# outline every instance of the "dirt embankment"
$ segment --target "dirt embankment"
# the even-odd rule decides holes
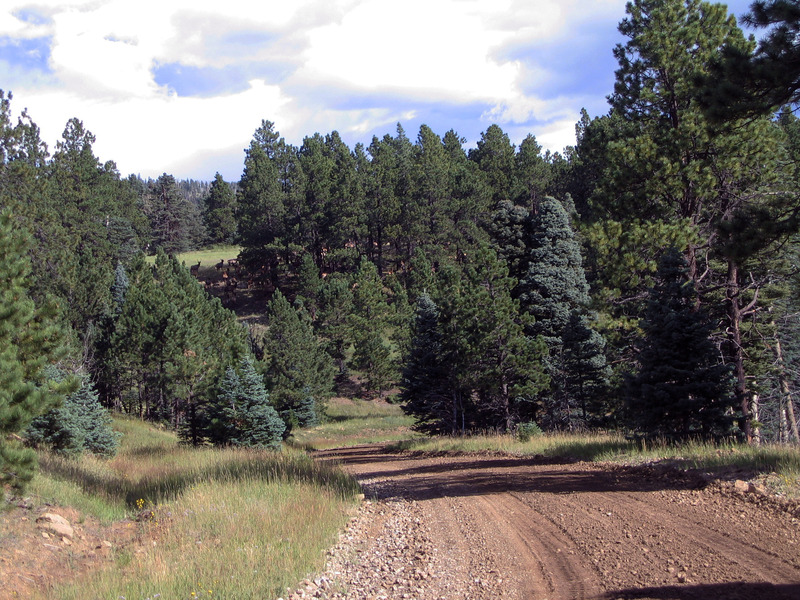
[[[719,484],[706,485],[698,478],[655,469],[484,456],[417,457],[385,453],[379,446],[320,452],[319,459],[339,462],[362,482],[371,501],[365,504],[330,557],[328,573],[293,595],[356,599],[369,598],[468,599],[494,598],[563,600],[628,598],[662,600],[701,599],[796,600],[800,598],[800,511],[796,506],[782,505],[763,495],[737,493],[732,487]]]

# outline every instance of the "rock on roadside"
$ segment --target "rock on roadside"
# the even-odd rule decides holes
[[[52,513],[42,513],[36,520],[37,526],[51,534],[59,536],[63,538],[72,539],[74,535],[74,531],[69,522],[62,516]]]

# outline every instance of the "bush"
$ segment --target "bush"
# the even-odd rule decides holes
[[[256,372],[253,359],[248,356],[240,361],[239,372],[229,366],[219,384],[216,402],[211,408],[210,421],[208,434],[210,441],[216,445],[227,445],[276,449],[280,448],[286,426],[276,410],[272,407],[261,376]]]
[[[536,422],[530,421],[532,422],[520,423],[517,427],[516,433],[517,439],[521,442],[526,442],[530,441],[530,438],[538,436],[542,434],[542,430]]]
[[[111,417],[106,409],[100,404],[97,393],[89,379],[84,377],[78,390],[66,397],[60,406],[34,419],[28,428],[25,437],[28,444],[37,447],[47,447],[57,454],[68,456],[77,456],[86,451],[99,455],[109,457],[116,454],[120,435],[111,428]]]

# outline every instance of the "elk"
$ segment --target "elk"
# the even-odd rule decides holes
[[[215,269],[220,270],[224,267],[225,261],[224,259],[221,259],[220,262],[215,264]]]
[[[192,276],[197,277],[198,277],[199,273],[199,267],[201,263],[201,261],[200,261],[195,265],[191,265],[190,268],[190,272]]]

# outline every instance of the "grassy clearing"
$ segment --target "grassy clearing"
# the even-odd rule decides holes
[[[399,406],[382,402],[335,398],[328,404],[326,422],[318,426],[298,431],[293,435],[293,444],[299,447],[316,450],[372,443],[395,442],[417,438],[417,434],[410,430],[414,420],[404,414]]]
[[[229,245],[216,245],[175,255],[179,262],[185,262],[187,267],[193,264],[201,263],[201,269],[206,268],[211,268],[221,260],[236,259],[241,250],[241,246]],[[152,264],[155,260],[155,256],[148,256],[146,260]]]
[[[48,454],[40,455],[40,471],[29,490],[40,499],[73,507],[83,514],[109,521],[137,515],[142,542],[137,548],[117,548],[114,566],[48,593],[47,598],[87,598],[87,590],[96,598],[231,598],[276,597],[310,573],[322,568],[325,552],[347,520],[359,489],[358,484],[339,470],[313,462],[304,452],[289,449],[279,452],[226,449],[194,449],[179,445],[174,435],[131,419],[116,419],[115,428],[125,433],[118,456],[108,462],[90,457],[72,461]]]
[[[179,445],[175,435],[133,420],[117,419],[114,428],[124,431],[123,440],[117,457],[107,461],[90,456],[75,460],[44,453],[40,454],[40,474],[34,482],[33,492],[37,493],[46,486],[58,481],[79,488],[83,493],[121,511],[132,510],[139,504],[155,505],[178,498],[188,489],[200,483],[211,481],[257,480],[266,484],[288,482],[306,483],[334,490],[344,499],[358,492],[358,486],[348,477],[339,471],[319,465],[304,453],[296,450],[279,452],[239,449],[195,448]]]

